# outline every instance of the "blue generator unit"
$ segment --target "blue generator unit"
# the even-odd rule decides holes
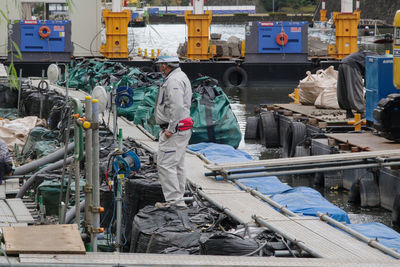
[[[246,27],[246,62],[252,63],[275,62],[302,62],[307,61],[308,53],[308,22],[288,22],[250,22]]]
[[[12,25],[12,30],[11,39],[17,44],[22,55],[22,61],[70,61],[73,51],[73,45],[71,39],[71,21],[67,20],[23,20]],[[10,52],[12,49],[14,56],[16,53],[16,48],[11,44],[9,44]],[[11,57],[11,51],[9,54],[9,60]],[[14,57],[14,60],[21,60]]]
[[[373,112],[377,107],[378,103],[381,99],[385,98],[389,95],[395,93],[400,93],[400,91],[395,88],[393,84],[393,56],[382,56],[379,55],[375,56],[368,56],[366,59],[366,120],[370,122],[376,122],[373,116]]]

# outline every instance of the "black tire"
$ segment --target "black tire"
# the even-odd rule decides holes
[[[258,127],[259,133],[260,142],[268,148],[274,148],[279,147],[280,143],[279,140],[279,136],[278,125],[275,119],[274,113],[272,112],[265,112],[260,114],[259,125]]]
[[[243,87],[247,85],[248,79],[248,75],[246,71],[242,68],[238,66],[230,66],[224,73],[223,77],[223,81],[226,87]]]
[[[374,178],[365,178],[360,180],[360,203],[361,207],[378,207],[380,204],[380,197],[379,188]]]
[[[245,139],[249,139],[258,140],[259,138],[259,132],[258,128],[259,124],[259,116],[252,116],[247,118],[246,123],[245,135]]]
[[[400,226],[400,194],[398,194],[395,198],[393,203],[392,210],[392,221],[393,225]]]
[[[358,180],[354,182],[353,182],[350,188],[349,198],[349,202],[357,204],[361,203],[360,202],[360,181]]]
[[[324,174],[320,172],[314,174],[314,186],[319,187],[325,186],[324,185]]]
[[[286,131],[285,137],[285,140],[283,148],[283,156],[286,157],[294,157],[296,154],[296,147],[304,143],[306,139],[307,134],[306,127],[303,123],[299,122],[294,122],[289,125],[289,126]]]

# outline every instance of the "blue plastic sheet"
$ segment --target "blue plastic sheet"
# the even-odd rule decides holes
[[[233,147],[229,145],[210,143],[203,143],[205,142],[191,145],[187,146],[191,150],[202,154],[209,160],[215,163],[239,162],[249,161],[253,160],[251,156],[245,152],[238,150],[234,149]]]
[[[387,226],[380,223],[371,222],[373,223],[356,224],[352,224],[348,225],[348,227],[372,239],[376,239],[377,238],[380,243],[385,246],[396,250],[400,253],[400,234]]]
[[[343,222],[350,223],[347,213],[341,209],[337,207],[328,201],[317,191],[311,188],[307,187],[298,187],[286,191],[281,194],[277,194],[271,197],[271,199],[282,205],[286,206],[292,211],[296,213],[301,213],[308,216],[316,216],[316,212],[327,213],[334,219],[338,221]]]
[[[303,187],[293,188],[283,183],[275,176],[269,176],[267,177],[240,179],[240,182],[246,186],[255,189],[265,195],[271,196],[271,199],[282,205],[286,206],[292,211],[296,213],[301,213],[308,216],[316,216],[316,212],[327,213],[333,218],[341,222],[351,223],[345,211],[337,207],[328,201],[317,191],[311,188]],[[200,144],[189,145],[188,148],[193,151],[203,154],[206,158],[215,163],[240,162],[250,161],[253,160],[251,156],[245,152],[235,149],[228,145],[209,143],[198,143]]]
[[[239,181],[246,186],[256,190],[263,194],[263,195],[267,195],[269,196],[282,193],[293,188],[288,185],[283,183],[275,176],[268,176],[266,177],[254,178],[240,179]]]

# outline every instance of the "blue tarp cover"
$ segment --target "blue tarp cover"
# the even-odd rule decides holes
[[[377,238],[380,243],[386,247],[396,249],[400,253],[400,234],[395,231],[387,226],[380,223],[371,222],[373,223],[355,224],[351,224],[347,226],[352,229],[372,239],[376,239]]]
[[[286,206],[292,211],[296,213],[301,213],[308,216],[316,216],[316,212],[327,213],[334,219],[338,221],[343,222],[350,223],[347,213],[341,209],[337,207],[324,198],[319,192],[311,188],[307,187],[299,187],[287,190],[281,194],[277,194],[271,197],[271,199],[282,205]]]
[[[327,213],[333,218],[342,222],[351,223],[345,211],[337,207],[328,201],[317,191],[311,188],[305,187],[292,188],[289,186],[283,183],[275,176],[267,177],[240,179],[240,182],[249,187],[255,189],[265,195],[270,195],[272,199],[282,205],[287,206],[292,211],[296,213],[301,213],[308,216],[316,216],[316,212]],[[203,154],[206,158],[215,163],[242,162],[253,160],[251,156],[245,152],[235,149],[228,145],[209,143],[198,143],[200,144],[189,145],[188,148],[193,151]]]
[[[214,163],[240,162],[248,161],[253,160],[251,156],[245,152],[238,150],[234,149],[233,147],[229,145],[210,143],[203,143],[205,142],[191,145],[189,145],[188,148],[193,151],[204,155],[206,158]]]
[[[246,186],[256,190],[263,194],[263,195],[267,195],[269,196],[282,193],[293,188],[288,185],[283,183],[275,176],[268,176],[266,177],[254,178],[240,179],[240,182]]]

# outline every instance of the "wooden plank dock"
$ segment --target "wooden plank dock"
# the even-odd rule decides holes
[[[309,118],[312,118],[321,121],[333,123],[342,123],[347,122],[346,115],[346,111],[344,110],[326,109],[319,109],[312,105],[292,104],[274,104],[274,106],[296,113],[300,114]]]
[[[158,265],[162,259],[162,264],[195,265],[197,261],[201,259],[201,265],[205,265],[234,266],[251,266],[264,265],[285,266],[359,266],[396,265],[400,262],[363,242],[352,237],[322,221],[317,218],[303,217],[288,217],[280,213],[264,202],[246,192],[242,191],[227,181],[217,181],[213,178],[204,175],[208,170],[201,158],[187,152],[186,157],[186,173],[190,183],[201,190],[242,221],[254,225],[253,214],[261,217],[280,230],[292,236],[298,241],[318,252],[322,259],[298,258],[294,259],[260,258],[213,257],[208,256],[168,255],[157,255],[141,254],[143,255],[101,253],[70,257],[62,255],[58,256],[52,255],[21,255],[20,260],[24,263],[48,263],[57,261],[57,263],[95,263],[91,260],[97,257],[96,262],[108,262],[112,264],[113,260],[117,260],[119,264],[123,264],[130,259],[132,265],[149,263]],[[158,144],[143,133],[133,124],[122,118],[118,118],[118,127],[123,129],[124,137],[130,137],[149,149],[153,152],[157,150]],[[70,95],[83,101],[86,93],[78,91],[70,91]],[[64,88],[52,86],[54,90],[64,93]],[[103,115],[108,119],[108,114]]]
[[[340,142],[349,144],[349,145],[358,147],[363,150],[367,151],[371,151],[388,150],[386,151],[399,150],[400,148],[400,143],[397,143],[384,138],[373,134],[368,132],[363,133],[343,133],[327,134],[328,138],[334,139]]]

